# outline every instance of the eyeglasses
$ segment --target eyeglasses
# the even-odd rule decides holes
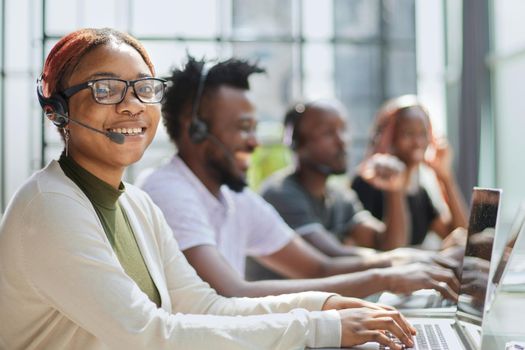
[[[130,81],[114,78],[106,78],[93,80],[67,88],[61,92],[67,99],[83,89],[90,88],[94,99],[97,103],[108,105],[121,103],[125,97],[129,86],[132,86],[135,95],[142,103],[151,104],[160,103],[164,96],[167,85],[166,80],[158,78],[148,77]]]

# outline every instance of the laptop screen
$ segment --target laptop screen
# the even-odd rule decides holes
[[[488,286],[488,290],[486,302],[488,308],[491,304],[495,294],[497,287],[500,283],[504,272],[507,265],[513,249],[517,240],[518,236],[523,229],[525,222],[525,202],[518,209],[507,236],[507,241],[504,247],[499,260],[497,264],[493,275]]]
[[[471,208],[465,253],[460,281],[461,284],[456,315],[457,319],[466,320],[477,325],[481,325],[486,297],[490,265],[490,261],[492,253],[497,220],[499,213],[499,206],[501,194],[501,190],[497,189],[475,188],[473,188],[472,197]]]

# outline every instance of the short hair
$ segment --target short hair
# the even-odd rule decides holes
[[[86,28],[78,30],[67,35],[60,39],[51,50],[47,57],[43,68],[42,79],[43,90],[44,96],[49,97],[56,93],[61,91],[66,88],[64,85],[66,80],[85,55],[94,49],[100,46],[111,42],[118,43],[125,43],[137,50],[151,71],[152,75],[155,75],[154,67],[144,47],[137,39],[126,33],[109,28],[103,28],[99,29],[91,28]]]
[[[336,111],[342,115],[346,114],[346,110],[339,100],[331,99],[320,99],[306,102],[302,101],[294,104],[286,111],[283,122],[284,131],[283,136],[283,143],[288,146],[293,150],[303,141],[302,137],[301,128],[304,118],[304,114],[311,110],[329,110]]]
[[[169,136],[172,141],[176,142],[182,134],[181,125],[181,120],[187,106],[191,106],[196,94],[204,65],[207,64],[206,60],[196,60],[193,56],[188,56],[186,65],[181,69],[174,69],[170,78],[171,85],[167,90],[165,98],[162,104],[162,108],[163,122],[166,127]],[[251,74],[256,73],[263,73],[266,71],[257,65],[241,59],[232,58],[227,60],[219,62],[209,68],[206,77],[202,94],[203,96],[214,92],[221,86],[228,86],[245,90],[249,90],[249,84],[248,79]]]

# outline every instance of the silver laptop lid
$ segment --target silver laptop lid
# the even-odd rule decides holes
[[[522,233],[525,222],[525,202],[520,205],[511,225],[504,247],[491,279],[489,280],[489,284],[487,289],[486,308],[487,310],[492,303],[496,290],[502,279],[505,270],[508,264],[509,259],[514,248],[519,234]]]
[[[501,190],[475,187],[472,193],[472,197],[470,209],[469,224],[463,266],[460,278],[460,290],[456,315],[456,319],[467,321],[481,326],[483,316],[487,290],[489,272],[497,221],[499,213]]]

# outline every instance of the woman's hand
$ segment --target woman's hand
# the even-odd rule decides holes
[[[362,308],[356,308],[340,310],[339,313],[341,318],[342,334],[341,347],[349,347],[372,341],[390,347],[390,349],[402,349],[403,346],[387,335],[391,334],[407,347],[415,346],[411,337],[416,334],[415,330],[397,310],[390,310],[364,307]]]
[[[452,176],[452,165],[453,155],[452,150],[448,142],[445,138],[439,138],[434,141],[430,147],[433,151],[429,157],[425,157],[425,163],[433,169],[437,176],[439,180],[445,181]]]
[[[343,334],[342,341],[342,346],[346,347],[364,343],[369,341],[373,341],[396,348],[393,340],[386,336],[385,331],[389,332],[406,345],[410,347],[411,336],[415,335],[416,331],[400,313],[394,307],[370,302],[360,299],[335,295],[328,298],[323,306],[322,310],[326,310],[333,309],[340,310]]]

